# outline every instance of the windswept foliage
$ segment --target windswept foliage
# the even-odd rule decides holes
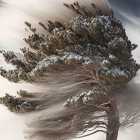
[[[11,112],[18,113],[22,113],[32,111],[36,109],[34,108],[38,105],[37,101],[31,101],[26,99],[28,96],[28,98],[32,96],[25,91],[20,90],[22,91],[18,92],[18,94],[22,97],[15,97],[10,95],[6,93],[5,97],[1,97],[0,99],[0,103],[5,105]]]
[[[23,91],[17,92],[21,97],[13,97],[8,94],[4,97],[0,99],[1,103],[8,107],[9,110],[16,113],[23,113],[36,110],[40,111],[46,108],[52,107],[53,108],[58,108],[56,112],[52,111],[45,116],[45,118],[39,119],[40,115],[27,126],[38,128],[35,130],[28,131],[27,139],[52,140],[57,140],[71,139],[75,137],[84,137],[98,132],[102,132],[106,133],[106,140],[116,140],[117,138],[118,130],[120,126],[118,109],[113,98],[109,94],[113,89],[125,84],[132,80],[135,76],[140,67],[133,58],[132,51],[138,46],[131,43],[127,36],[124,28],[121,22],[114,17],[113,10],[109,9],[110,12],[103,11],[96,5],[92,3],[91,5],[95,11],[95,15],[87,10],[85,6],[81,6],[77,1],[72,4],[64,4],[65,7],[70,9],[79,14],[68,23],[63,24],[57,21],[56,22],[48,21],[47,26],[39,21],[39,23],[46,31],[47,35],[43,34],[39,35],[34,27],[33,29],[31,23],[25,22],[26,26],[34,33],[24,40],[28,45],[29,48],[21,48],[23,55],[9,51],[10,52],[1,51],[4,57],[6,62],[15,66],[15,70],[8,70],[8,71],[1,67],[0,70],[0,75],[12,82],[25,81],[31,83],[42,83],[48,85],[54,86],[58,85],[67,86],[67,91],[63,89],[59,91],[60,86],[54,95],[49,93],[46,97],[45,95],[40,96]],[[64,109],[60,101],[64,103]],[[70,87],[71,83],[74,88]],[[47,34],[49,31],[50,35]]]

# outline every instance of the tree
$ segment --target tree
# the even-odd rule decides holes
[[[121,22],[114,17],[113,10],[110,9],[110,13],[108,14],[100,9],[96,4],[91,4],[95,11],[95,15],[88,11],[85,6],[80,6],[78,2],[74,2],[73,4],[64,4],[65,7],[71,9],[79,15],[71,20],[69,24],[67,23],[63,24],[57,21],[56,22],[48,21],[47,26],[40,22],[39,24],[52,35],[37,34],[35,28],[32,28],[31,23],[25,22],[26,26],[34,33],[24,40],[28,45],[30,49],[26,48],[21,48],[23,55],[9,51],[10,52],[1,51],[4,57],[6,62],[16,66],[16,69],[8,71],[1,67],[0,70],[0,75],[12,82],[26,81],[31,83],[38,82],[49,84],[53,84],[53,80],[63,84],[67,81],[71,82],[77,86],[73,93],[67,95],[61,94],[62,100],[66,101],[63,106],[69,109],[62,109],[58,114],[59,109],[52,115],[41,120],[36,119],[30,124],[26,125],[39,128],[35,130],[28,131],[27,139],[40,138],[38,139],[60,140],[69,139],[75,137],[84,137],[99,132],[106,133],[106,140],[117,140],[118,131],[120,124],[124,125],[128,124],[127,121],[132,119],[127,116],[121,124],[119,120],[119,114],[117,106],[111,94],[114,89],[126,84],[135,76],[140,67],[132,57],[132,50],[136,49],[137,45],[131,43],[127,36],[124,28]],[[21,113],[38,110],[38,111],[50,106],[61,107],[54,105],[60,101],[52,95],[48,96],[42,95],[39,101],[35,99],[40,95],[31,94],[24,91],[19,91],[20,98],[13,97],[8,94],[4,97],[0,99],[1,103],[8,107],[9,110],[16,113]],[[34,52],[30,50],[34,48]],[[32,97],[36,100],[31,100]],[[140,117],[138,114],[136,118]],[[134,118],[132,122],[134,122]]]
[[[6,93],[5,97],[0,98],[0,103],[6,105],[4,106],[8,107],[8,109],[12,112],[18,113],[22,113],[32,111],[36,109],[34,108],[38,105],[37,101],[32,101],[25,99],[28,97],[32,97],[25,91],[20,90],[22,91],[18,92],[18,94],[22,97],[15,97],[10,95]]]

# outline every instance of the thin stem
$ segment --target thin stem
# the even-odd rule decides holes
[[[99,130],[95,131],[89,134],[83,136],[77,137],[75,138],[80,138],[87,137],[88,136],[96,133],[99,132],[108,133],[106,131],[102,130]]]
[[[90,72],[97,83],[99,85],[100,85],[101,88],[103,92],[107,92],[104,87],[99,81],[94,74],[92,70],[91,72]]]

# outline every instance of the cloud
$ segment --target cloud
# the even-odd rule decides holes
[[[1,106],[0,107],[0,113],[1,111],[0,120],[1,124],[0,133],[0,140],[7,140],[11,139],[20,140],[18,139],[22,140],[26,140],[24,138],[23,132],[22,132],[26,127],[24,123],[22,118],[21,117],[9,112],[5,107]]]

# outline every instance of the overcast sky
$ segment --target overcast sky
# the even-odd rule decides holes
[[[27,45],[22,41],[21,36],[22,34],[23,38],[27,36],[24,30],[25,26],[24,24],[25,18],[26,16],[27,21],[37,21],[37,19],[33,16],[35,10],[39,11],[40,6],[43,6],[41,7],[42,13],[46,6],[47,5],[41,5],[41,3],[39,3],[44,1],[42,0],[29,0],[34,2],[34,6],[28,7],[26,2],[21,4],[21,1],[23,2],[23,0],[17,0],[8,0],[12,3],[13,7],[8,6],[4,9],[3,16],[0,12],[1,23],[0,21],[0,49],[20,51],[19,50],[21,43],[23,47]],[[140,46],[140,0],[108,0],[111,6],[115,13],[115,17],[116,17],[121,20],[126,29],[127,34],[132,43],[136,43]],[[0,132],[0,140],[24,140],[24,135],[22,132],[26,127],[24,124],[23,119],[21,116],[17,116],[11,113],[2,106],[0,106],[0,113],[1,111],[0,120],[1,125]],[[11,83],[1,77],[0,78],[0,96],[2,96],[6,93],[11,93],[9,94],[15,95],[17,90],[21,89],[29,89],[34,88],[34,85],[24,84],[17,84]],[[118,140],[126,140],[124,139],[131,140],[139,140],[140,136],[139,129],[140,131],[140,129],[139,125],[135,125],[134,127],[119,131],[119,135]],[[140,47],[138,47],[133,53],[134,54],[134,58],[140,63]],[[6,65],[6,64],[0,55],[0,64],[6,68],[7,69],[13,68],[10,66]],[[138,75],[135,79],[137,82],[140,81],[140,77]],[[13,41],[12,36],[13,38],[14,35],[17,40],[17,42]],[[29,11],[32,16],[31,20],[31,16],[27,16]],[[21,33],[18,37],[16,32]],[[36,15],[38,16],[36,17],[41,16],[41,20],[43,15]],[[87,139],[90,140],[90,138],[86,138],[82,140],[85,140]],[[24,14],[23,11],[27,11]],[[49,12],[45,14],[49,15]],[[99,139],[98,135],[96,138]],[[38,7],[33,7],[36,5]],[[33,10],[29,9],[33,8]],[[48,0],[49,3],[50,0]],[[10,9],[5,9],[8,8]]]

